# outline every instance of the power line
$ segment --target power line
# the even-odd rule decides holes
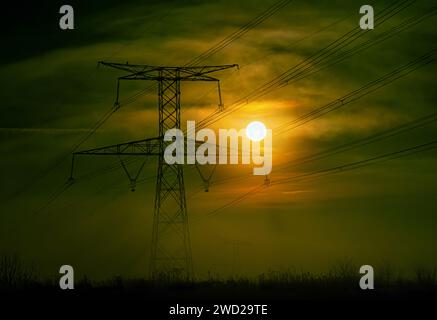
[[[350,17],[352,15],[349,15],[331,23],[324,27],[315,31],[308,35],[296,41],[289,44],[288,47],[290,47],[310,38],[315,35],[318,34]],[[265,11],[261,15],[256,17],[245,25],[250,25],[254,27],[254,21],[260,21],[261,18],[265,17],[267,18],[271,16],[272,12],[270,10],[276,7],[275,12],[282,8],[282,5],[288,5],[289,1],[280,1]],[[139,96],[145,91],[152,88],[148,87],[147,88],[139,92],[132,96],[120,101],[120,106],[125,106],[135,101],[137,96]],[[237,34],[239,39],[242,35],[241,35],[243,27],[236,31],[232,34],[223,39],[220,43],[227,42],[231,39],[238,39],[232,35]],[[250,65],[254,63],[251,63],[241,67],[241,69]],[[205,56],[202,54],[195,58],[196,59],[201,56]],[[214,52],[218,52],[215,50],[216,46],[214,46]],[[243,33],[247,33],[248,29]],[[270,16],[266,17],[268,13]],[[189,65],[190,63],[185,64]],[[213,49],[209,50],[212,51]],[[281,7],[278,6],[281,5]]]
[[[391,160],[403,157],[437,148],[437,139],[429,142],[422,144],[387,153],[367,159],[341,165],[326,169],[319,170],[287,178],[272,180],[270,184],[271,186],[290,183],[290,182],[299,181],[306,179],[320,177],[330,174],[348,171],[361,168],[368,165],[383,161]],[[214,215],[243,201],[249,197],[254,195],[265,189],[267,187],[262,184],[254,188],[233,200],[208,213],[207,215]]]
[[[215,45],[189,62],[184,65],[189,66],[193,66],[198,64],[228,46],[229,44],[238,39],[261,23],[269,18],[281,9],[288,5],[293,0],[282,0],[277,2],[262,13],[247,23]],[[150,85],[141,91],[127,98],[122,100],[109,110],[107,112],[94,126],[92,130],[80,141],[75,145],[73,152],[75,151],[97,131],[111,116],[114,113],[122,106],[128,105],[136,101],[136,99],[144,93],[150,91],[150,89],[154,88],[154,85]]]
[[[288,5],[292,0],[280,0],[268,8],[259,15],[249,21],[231,34],[227,36],[210,48],[196,57],[184,64],[184,66],[195,66],[206,60],[214,55],[228,46],[233,42],[239,39],[247,33],[272,16],[276,13],[281,9]],[[145,88],[119,102],[121,106],[125,106],[134,102],[141,96],[146,93],[150,92],[155,87],[152,85],[150,85]]]
[[[96,126],[99,127],[100,127],[101,124],[97,123]],[[407,2],[405,1],[402,3],[400,4],[402,5]],[[400,6],[399,8],[398,6],[398,12],[399,10]],[[393,16],[393,11],[391,11],[392,13]],[[80,144],[77,145],[80,146]]]
[[[363,32],[359,27],[353,29],[331,43],[327,46],[321,49],[312,55],[268,82],[260,86],[244,97],[239,99],[232,104],[223,112],[216,111],[212,114],[198,123],[199,127],[205,127],[220,120],[234,112],[239,110],[249,103],[265,95],[273,90],[290,83],[293,74],[295,75],[297,70],[301,70],[304,66],[309,64],[313,67],[318,63],[322,62],[324,57],[332,54],[333,52],[345,47],[368,32]],[[397,5],[386,13],[378,18],[382,20],[379,25],[396,15],[401,11],[411,5],[414,1],[405,0]],[[415,17],[413,22],[409,21],[408,27],[412,26],[414,22],[418,23],[419,18]],[[432,13],[435,14],[435,8],[426,14],[426,18],[430,17]],[[394,5],[390,5],[381,12],[384,12]],[[405,30],[404,27],[401,31]]]
[[[377,79],[370,82],[358,89],[352,91],[340,98],[334,100],[327,104],[299,117],[292,121],[280,125],[273,129],[276,135],[283,134],[301,125],[305,124],[326,114],[344,107],[350,103],[354,102],[375,91],[386,86],[391,83],[436,60],[433,56],[437,53],[437,49],[433,49],[427,53],[399,67]],[[320,153],[298,159],[294,163],[279,167],[279,170],[301,164],[313,161],[331,155],[346,151],[372,143],[377,142],[431,123],[437,120],[437,112],[436,112],[390,129],[350,143],[338,146]],[[213,185],[221,184],[226,181],[238,179],[244,179],[244,176],[240,175],[233,177],[229,177],[218,181],[214,181]],[[292,123],[293,127],[287,128]]]
[[[343,96],[292,121],[279,126],[274,130],[280,130],[277,134],[281,134],[322,116],[328,113],[343,107],[365,96],[418,69],[434,61],[434,56],[437,51],[434,49],[427,53],[399,67],[377,79],[370,82],[358,89],[354,90]],[[437,113],[434,113],[394,128],[348,144],[339,146],[327,151],[302,159],[297,164],[305,163],[323,157],[352,149],[361,146],[385,139],[430,123],[437,119]],[[92,172],[83,176],[81,180],[91,179],[101,174],[114,171],[119,169],[120,165],[118,164],[108,168],[104,168],[97,172]],[[224,179],[218,181],[214,181],[213,185],[218,185],[231,180],[244,178],[244,176],[237,176]],[[136,162],[138,159],[130,159],[130,162]],[[294,123],[295,127],[286,128]],[[145,183],[140,180],[138,184]],[[49,203],[53,202],[50,198]],[[285,166],[290,168],[290,165]],[[55,200],[60,196],[58,195]]]
[[[54,164],[50,166],[38,176],[35,180],[30,183],[23,189],[15,193],[13,197],[17,196],[27,191],[35,185],[40,181],[46,177],[52,172],[63,164],[66,160],[70,158],[71,154],[76,151],[82,145],[91,137],[92,137],[99,128],[118,110],[118,106],[113,106],[102,115],[89,130],[83,137],[78,140],[78,142],[73,145],[72,150],[68,153],[62,156],[58,157]],[[148,23],[152,22],[157,19],[156,23],[163,20],[167,16],[170,14],[173,9],[168,9],[164,14],[157,17],[149,19]],[[112,57],[119,53],[124,47],[120,47],[120,48],[111,54],[110,57]],[[154,23],[150,23],[149,28],[154,25]]]
[[[331,112],[342,108],[348,104],[353,102],[388,85],[397,80],[408,75],[413,72],[435,61],[435,56],[437,52],[437,49],[433,49],[427,53],[399,67],[375,80],[374,80],[355,90],[350,92],[342,97],[335,100],[321,107],[315,109],[290,121],[284,123],[275,129],[280,131],[275,134],[281,134],[296,128]]]
[[[172,7],[171,8],[167,10],[161,15],[159,15],[153,18],[148,18],[146,24],[147,27],[143,33],[143,34],[149,31],[153,27],[160,23],[172,13],[175,9],[176,8]],[[111,55],[105,57],[101,60],[108,60],[113,58],[123,50],[128,44],[126,43],[122,45],[121,45],[118,50],[114,51]]]
[[[298,47],[299,44],[331,28],[336,25],[341,23],[349,18],[353,15],[355,15],[355,13],[349,14],[333,22],[302,37],[297,40],[292,41],[283,48],[287,48]],[[239,64],[239,71],[247,68],[272,55],[274,53],[268,53],[261,56],[249,63],[243,65]],[[212,91],[217,89],[213,87],[204,94],[198,98],[198,102],[199,101]],[[206,118],[208,118],[215,114],[217,110],[213,110]],[[225,80],[231,76],[222,78]]]
[[[293,0],[282,0],[277,2],[263,12],[231,34],[220,41],[204,52],[198,56],[189,61],[186,65],[191,66],[196,65],[206,60],[212,56],[219,51],[225,48],[229,45],[236,40],[240,38],[248,32],[269,18],[283,8],[289,4]]]
[[[254,18],[213,46],[206,51],[185,64],[187,66],[192,66],[196,65],[215,54],[243,36],[248,32],[269,18],[281,9],[288,5],[293,0],[282,0],[277,2],[259,15]],[[74,152],[93,135],[120,107],[128,105],[136,101],[138,97],[154,88],[154,85],[150,85],[144,89],[125,99],[124,99],[117,103],[103,115],[103,117],[98,120],[92,128],[73,148],[73,152]],[[48,170],[43,177],[61,165],[70,155],[70,153],[64,157],[53,167]]]

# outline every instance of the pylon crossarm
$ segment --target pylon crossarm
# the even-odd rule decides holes
[[[110,67],[130,73],[130,75],[124,78],[130,77],[131,80],[135,79],[140,80],[169,80],[167,79],[186,81],[216,81],[218,80],[205,75],[230,68],[238,68],[238,64],[214,66],[194,66],[172,67],[168,67],[143,65],[124,63],[115,63],[102,61],[98,64]],[[162,73],[168,72],[167,76]],[[175,74],[178,74],[176,79]]]
[[[218,79],[206,75],[200,74],[202,75],[193,74],[185,75],[187,76],[176,77],[172,75],[167,75],[151,74],[147,72],[137,72],[129,75],[118,78],[121,80],[145,80],[158,81],[162,80],[169,81],[173,81],[177,80],[184,81],[210,81],[208,82],[218,81]]]
[[[142,71],[152,71],[157,69],[159,67],[148,66],[144,65],[140,65],[125,63],[114,63],[102,61],[98,61],[98,65],[103,65],[109,67],[110,67],[124,71],[130,72],[132,73]]]
[[[160,155],[160,142],[162,138],[157,137],[155,138],[151,138],[113,145],[84,150],[73,153],[73,156],[88,155],[111,155],[115,156],[126,155],[139,156],[143,155],[150,156],[155,156]],[[196,148],[203,144],[211,144],[212,143],[195,140],[195,144]],[[233,149],[229,146],[227,146],[226,149],[228,153]],[[187,141],[185,141],[185,145],[184,149],[187,150]],[[240,146],[237,150],[241,153]],[[218,147],[217,143],[212,145]],[[185,151],[184,155],[186,156],[187,152]]]
[[[102,147],[76,152],[72,155],[151,155],[160,155],[160,142],[162,138],[156,137],[158,138],[151,138],[118,144]]]

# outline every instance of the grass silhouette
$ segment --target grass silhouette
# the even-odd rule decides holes
[[[375,268],[375,290],[361,290],[359,286],[359,280],[361,276],[358,272],[359,268],[349,259],[344,259],[333,265],[327,273],[313,273],[302,270],[291,269],[284,271],[277,271],[271,270],[251,278],[242,276],[227,278],[209,274],[208,279],[191,281],[178,281],[169,277],[164,277],[158,281],[153,281],[137,278],[130,279],[119,276],[102,281],[94,281],[86,276],[75,281],[75,290],[70,290],[69,296],[80,298],[131,297],[147,297],[153,300],[191,300],[202,301],[214,299],[249,300],[291,300],[364,299],[413,299],[437,298],[437,274],[435,269],[417,268],[409,279],[394,271],[393,267],[387,263]],[[52,297],[65,296],[65,292],[59,288],[58,279],[41,279],[37,274],[35,267],[27,265],[15,255],[1,255],[0,260],[0,295],[11,297]]]

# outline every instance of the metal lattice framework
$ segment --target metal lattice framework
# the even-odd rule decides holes
[[[150,269],[150,276],[152,280],[167,279],[190,280],[194,278],[184,181],[183,166],[178,164],[167,164],[164,160],[164,149],[172,142],[167,142],[162,138],[167,130],[175,128],[180,129],[181,122],[180,85],[181,81],[214,81],[219,82],[219,80],[210,76],[211,73],[235,67],[236,65],[181,67],[170,67],[124,64],[104,62],[100,62],[100,64],[127,72],[128,74],[117,79],[122,80],[146,80],[158,82],[158,88],[159,134],[157,138],[151,138],[77,152],[73,155],[110,155],[114,156],[131,155],[158,156],[158,167],[154,208]],[[119,94],[119,86],[117,86],[117,106]],[[219,107],[222,108],[220,97]]]

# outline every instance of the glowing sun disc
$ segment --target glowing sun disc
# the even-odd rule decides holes
[[[267,131],[267,130],[265,126],[262,122],[258,121],[254,121],[250,123],[249,123],[246,128],[246,134],[249,139],[253,141],[259,141],[265,138]]]

